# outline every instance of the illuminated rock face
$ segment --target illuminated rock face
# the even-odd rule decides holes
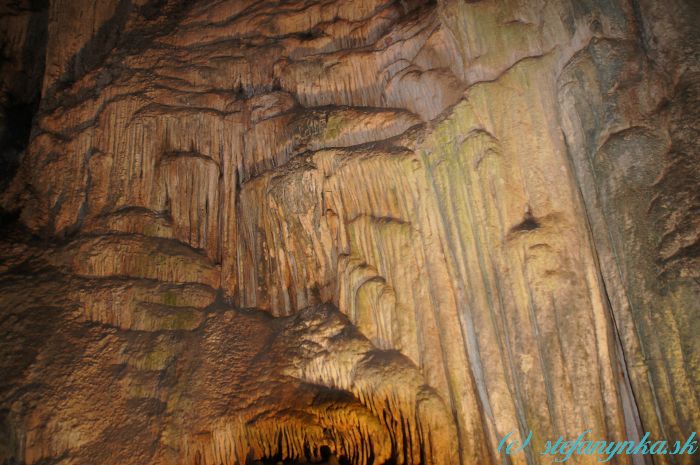
[[[318,458],[321,445],[356,464],[497,464],[505,459],[497,450],[501,437],[522,438],[532,430],[532,451],[511,456],[511,464],[548,464],[552,458],[536,454],[548,440],[589,430],[596,439],[621,440],[648,431],[656,438],[682,439],[700,427],[699,218],[698,95],[700,91],[698,8],[693,2],[615,1],[299,1],[51,0],[45,9],[26,2],[3,7],[2,28],[12,59],[3,68],[4,133],[11,115],[10,95],[32,100],[31,82],[22,92],[6,83],[30,75],[42,98],[19,169],[1,198],[4,211],[19,213],[19,225],[7,226],[0,245],[0,331],[0,463],[239,465],[263,457],[301,461]],[[32,59],[23,51],[44,32],[46,60]],[[693,457],[654,457],[654,463],[692,463]],[[583,456],[576,463],[597,463],[597,457]]]

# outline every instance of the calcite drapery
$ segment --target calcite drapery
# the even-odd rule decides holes
[[[649,431],[657,438],[683,439],[700,425],[698,348],[698,151],[697,147],[698,7],[691,2],[541,0],[496,2],[355,0],[351,1],[81,1],[50,1],[46,10],[9,5],[3,21],[20,16],[27,20],[3,31],[20,52],[44,14],[47,38],[41,102],[20,168],[1,200],[4,210],[18,212],[23,227],[52,240],[41,244],[9,234],[2,245],[3,372],[9,373],[2,389],[4,456],[25,462],[234,464],[264,456],[299,460],[324,444],[355,463],[502,463],[496,447],[504,434],[533,432],[533,451],[561,434],[572,438],[590,428],[594,437],[618,440]],[[548,458],[531,451],[510,457],[512,464],[547,463]],[[692,457],[654,457],[655,463],[691,463]],[[22,60],[6,75],[25,72]]]

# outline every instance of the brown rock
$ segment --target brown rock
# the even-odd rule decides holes
[[[539,454],[546,442],[590,430],[590,438],[620,441],[650,432],[655,439],[683,440],[700,427],[700,368],[698,170],[699,12],[693,2],[559,1],[248,1],[54,1],[5,3],[0,12],[6,62],[1,65],[2,150],[0,269],[0,453],[1,463],[240,465],[264,460],[366,464],[547,464],[553,459]],[[692,464],[695,456],[615,457],[612,464]],[[532,447],[507,459],[497,448],[504,435],[520,441],[532,430]],[[598,456],[572,457],[577,464],[597,464]],[[36,44],[41,58],[27,55]]]

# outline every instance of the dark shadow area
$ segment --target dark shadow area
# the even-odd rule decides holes
[[[27,39],[20,50],[12,50],[5,37],[9,32],[0,30],[0,42],[2,46],[0,53],[0,134],[0,191],[5,190],[16,172],[23,154],[29,142],[33,119],[39,107],[45,66],[48,20],[48,0],[34,0],[29,2],[29,12],[20,11],[21,6],[17,5],[15,11],[9,6],[3,21],[17,21],[13,15],[29,14]]]
[[[16,172],[22,155],[28,144],[30,135],[33,118],[38,106],[38,98],[28,102],[24,101],[14,94],[8,94],[2,108],[2,123],[0,137],[0,177],[0,191],[5,189]]]

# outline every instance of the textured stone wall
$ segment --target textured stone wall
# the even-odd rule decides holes
[[[16,39],[9,55],[16,57],[32,37],[46,37],[30,88],[42,93],[18,171],[0,198],[2,209],[19,217],[3,229],[0,270],[0,363],[0,460],[31,464],[135,463],[230,465],[264,457],[303,460],[324,445],[356,464],[497,464],[505,460],[496,447],[506,433],[522,439],[532,430],[533,451],[560,435],[574,438],[588,428],[595,439],[631,440],[648,431],[656,438],[683,439],[700,427],[700,319],[698,95],[700,88],[700,8],[691,1],[503,0],[422,2],[407,0],[300,1],[52,0],[45,5],[9,5],[1,21],[23,17],[2,32]],[[692,464],[693,457],[621,457],[611,463]],[[511,464],[546,464],[552,459],[530,451],[510,457]],[[25,59],[3,76],[15,76],[37,61]],[[583,456],[576,463],[597,463],[597,457]]]

